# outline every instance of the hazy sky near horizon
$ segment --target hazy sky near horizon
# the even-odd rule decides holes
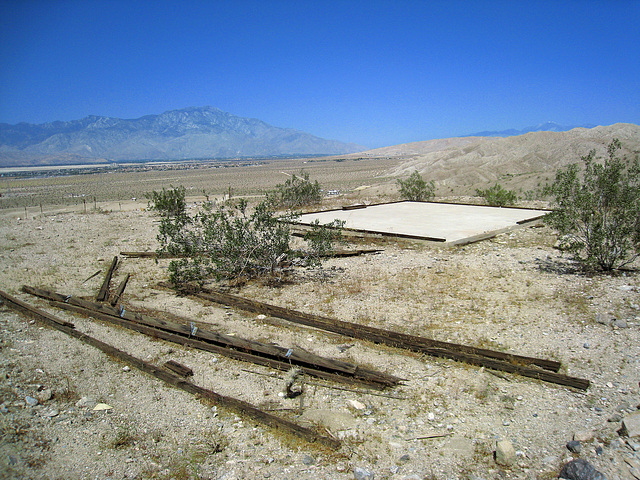
[[[469,134],[480,131],[524,127],[550,121],[564,125],[585,124],[640,123],[640,0],[461,0],[439,1],[399,0],[220,0],[216,1],[130,0],[1,0],[0,5],[0,122],[15,124],[79,119],[91,115],[133,118],[185,107],[210,105],[239,116],[257,118],[275,126],[299,129],[323,137],[375,147]]]

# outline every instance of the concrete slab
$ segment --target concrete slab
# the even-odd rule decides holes
[[[436,203],[407,201],[401,202],[372,205],[361,208],[347,209],[305,214],[300,217],[299,223],[309,225],[317,219],[322,225],[337,219],[345,221],[345,228],[358,231],[408,238],[422,239],[455,244],[473,241],[542,217],[550,212],[542,210]]]

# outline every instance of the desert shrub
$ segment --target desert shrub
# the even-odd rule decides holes
[[[158,211],[161,215],[170,216],[177,216],[183,214],[186,208],[186,189],[182,186],[177,187],[172,187],[168,191],[163,187],[161,192],[153,191],[144,195],[149,200],[148,204],[150,209]]]
[[[401,197],[407,200],[414,201],[427,201],[432,199],[435,195],[435,184],[433,181],[427,182],[423,179],[419,172],[416,170],[405,180],[398,179],[399,190]]]
[[[291,234],[291,223],[296,217],[291,214],[277,215],[272,202],[264,201],[251,210],[245,199],[236,203],[215,208],[208,202],[194,217],[184,214],[171,217],[166,216],[161,219],[158,236],[160,244],[159,253],[167,253],[180,257],[169,264],[170,279],[178,287],[197,285],[202,286],[208,279],[225,280],[248,279],[268,275],[274,276],[280,273],[285,260],[296,257],[306,264],[317,262],[319,257],[317,252],[324,252],[336,237],[334,233],[324,233],[327,228],[318,225],[318,234],[309,238],[309,250],[293,252],[290,246]]]
[[[584,167],[583,175],[579,164],[572,164],[563,169],[558,170],[555,180],[548,190],[553,196],[554,212],[546,216],[547,221],[562,237],[563,245],[586,267],[607,271],[632,263],[640,254],[640,167],[637,156],[633,161],[616,156],[616,151],[622,147],[619,139],[614,139],[608,146],[607,151],[608,155],[604,160],[597,158],[595,150],[591,150],[586,156],[581,157]]]
[[[328,224],[321,225],[317,219],[311,224],[311,229],[305,233],[304,239],[308,242],[309,248],[304,255],[306,265],[321,265],[321,259],[329,254],[333,249],[335,244],[343,241],[341,228],[345,225],[345,221],[336,219]]]
[[[293,208],[320,203],[322,199],[322,194],[320,185],[317,180],[313,182],[309,179],[309,174],[305,172],[300,172],[300,177],[294,174],[283,184],[278,184],[275,189],[267,194],[270,201],[276,205],[289,208]]]
[[[487,189],[476,189],[476,195],[484,198],[486,203],[491,206],[503,206],[516,204],[517,196],[513,190],[507,190],[497,183],[495,185]]]

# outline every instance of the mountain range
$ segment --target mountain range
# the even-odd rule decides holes
[[[209,106],[187,108],[165,112],[159,115],[148,115],[135,119],[126,119],[98,116],[89,116],[79,120],[53,122],[41,124],[20,123],[16,125],[0,124],[0,166],[23,166],[152,160],[178,160],[200,158],[239,158],[243,157],[345,154],[365,150],[363,146],[325,139],[297,130],[272,126],[258,119],[243,118]]]

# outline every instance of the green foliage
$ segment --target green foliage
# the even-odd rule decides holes
[[[158,211],[162,216],[178,216],[185,213],[186,206],[186,202],[185,198],[186,194],[186,189],[182,186],[169,189],[168,191],[163,187],[162,192],[153,191],[150,193],[145,194],[145,196],[149,201],[148,205],[150,209]]]
[[[248,279],[266,275],[274,276],[281,271],[281,267],[285,260],[294,256],[290,246],[290,224],[296,217],[290,214],[277,216],[270,201],[263,201],[251,210],[244,199],[232,205],[224,205],[214,210],[212,204],[206,204],[193,218],[186,214],[161,218],[158,237],[161,246],[158,251],[181,257],[169,264],[170,279],[175,285],[181,288],[187,285],[203,285],[208,279],[225,280]],[[302,255],[306,263],[315,262],[319,252],[324,252],[336,237],[334,233],[325,233],[326,227],[320,227],[315,238],[309,238],[310,250]]]
[[[267,194],[270,201],[279,206],[283,206],[289,208],[293,208],[320,203],[322,199],[321,188],[317,180],[313,182],[309,179],[309,174],[301,171],[299,176],[293,175],[283,184],[278,184],[275,190]]]
[[[616,151],[622,147],[619,139],[615,139],[607,146],[608,157],[601,163],[597,162],[595,150],[590,151],[588,155],[580,157],[584,164],[584,173],[581,180],[579,164],[573,164],[557,172],[555,180],[548,190],[554,197],[555,211],[546,217],[548,223],[562,235],[564,245],[584,266],[608,271],[632,263],[640,254],[640,167],[637,156],[634,161],[616,157]]]
[[[515,191],[504,189],[500,184],[496,183],[495,185],[485,190],[479,189],[476,190],[476,195],[484,198],[486,203],[491,206],[503,206],[516,204],[517,198]]]
[[[427,183],[422,177],[416,169],[406,180],[397,180],[401,197],[407,200],[414,201],[427,201],[432,199],[435,195],[435,183],[431,181]]]
[[[306,232],[304,238],[309,243],[309,249],[305,256],[307,265],[321,265],[321,259],[329,254],[333,249],[335,244],[343,241],[341,228],[342,229],[346,221],[335,219],[328,224],[321,225],[317,219],[311,224],[311,230]]]

